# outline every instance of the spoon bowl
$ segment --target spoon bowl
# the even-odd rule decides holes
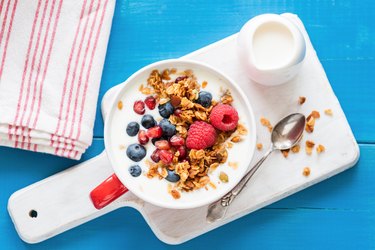
[[[284,150],[289,149],[298,143],[302,137],[305,126],[305,122],[306,120],[304,115],[299,113],[295,113],[285,117],[278,122],[272,131],[271,136],[271,148],[267,152],[250,170],[231,191],[224,196],[219,200],[211,204],[208,208],[208,212],[206,218],[208,222],[213,222],[221,219],[224,217],[229,206],[238,194],[243,190],[247,183],[262,164],[271,153],[276,150]]]
[[[271,140],[274,148],[280,150],[284,150],[289,149],[295,145],[299,142],[302,136],[304,130],[305,124],[305,116],[299,113],[295,113],[286,117],[279,121],[272,131],[271,136]]]

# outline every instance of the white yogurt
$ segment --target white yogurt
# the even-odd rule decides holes
[[[150,157],[155,148],[150,139],[146,146],[147,154],[143,160],[137,163],[130,160],[126,154],[126,147],[133,143],[138,143],[137,136],[133,137],[128,136],[126,132],[126,127],[129,122],[134,121],[140,123],[142,116],[137,114],[133,111],[133,105],[135,100],[144,100],[146,96],[138,91],[140,84],[146,84],[148,76],[151,70],[142,74],[135,78],[132,85],[126,86],[128,88],[120,97],[116,102],[121,100],[123,104],[122,110],[116,109],[109,123],[109,129],[111,132],[107,134],[110,147],[109,149],[106,141],[106,149],[112,157],[112,165],[120,179],[128,188],[138,196],[156,205],[165,206],[166,203],[170,203],[170,208],[193,207],[196,202],[204,200],[208,201],[212,197],[216,199],[230,190],[234,185],[244,174],[249,165],[255,144],[255,128],[253,127],[253,118],[246,106],[246,103],[238,92],[230,88],[228,84],[211,72],[203,71],[199,68],[183,67],[172,66],[181,71],[191,68],[197,77],[200,84],[204,81],[208,82],[207,86],[204,90],[208,91],[213,95],[213,99],[218,100],[222,94],[221,89],[231,89],[234,100],[233,106],[237,109],[240,117],[240,121],[246,126],[249,131],[248,135],[243,137],[243,141],[234,145],[232,149],[228,149],[228,160],[209,175],[211,180],[217,187],[216,189],[208,186],[208,191],[204,188],[190,192],[181,192],[181,198],[177,200],[172,197],[168,192],[168,181],[164,179],[160,180],[157,178],[148,179],[145,175],[148,170],[145,160],[147,159],[151,161]],[[137,177],[132,177],[128,171],[129,166],[137,164],[141,167],[143,172],[141,176]],[[229,183],[220,183],[219,176],[220,171],[224,171],[229,176]],[[146,114],[151,114],[159,122],[162,118],[158,113],[157,107],[152,111],[148,110],[146,106]],[[228,162],[237,162],[239,167],[235,170],[228,166]],[[172,80],[176,77],[172,75]]]

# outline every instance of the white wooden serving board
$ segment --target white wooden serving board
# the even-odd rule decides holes
[[[156,207],[141,200],[129,192],[125,194],[113,203],[100,211],[95,209],[89,197],[89,192],[114,172],[108,164],[105,152],[94,158],[16,192],[9,198],[8,209],[17,231],[23,240],[30,243],[40,242],[120,207],[129,206],[136,208],[143,216],[159,239],[170,244],[179,244],[243,216],[341,172],[354,165],[359,157],[359,149],[345,116],[324,72],[301,21],[294,14],[283,14],[297,24],[305,36],[307,47],[307,54],[300,73],[295,79],[284,85],[273,87],[264,87],[250,81],[239,64],[236,52],[236,34],[185,56],[187,58],[204,62],[215,67],[228,75],[240,85],[247,95],[254,109],[256,119],[265,116],[273,123],[291,112],[301,112],[307,115],[314,109],[320,111],[322,117],[317,120],[314,133],[305,135],[303,140],[310,139],[325,146],[327,151],[319,155],[314,151],[311,156],[306,156],[303,145],[299,154],[291,154],[285,159],[278,151],[270,156],[259,171],[254,176],[246,188],[232,204],[224,220],[210,224],[206,222],[207,206],[189,210],[174,210]],[[270,134],[267,129],[259,125],[257,133],[257,141],[263,143],[265,149],[269,146]],[[109,103],[118,86],[108,91],[102,102],[102,111],[104,116],[109,108]],[[308,178],[302,175],[303,167],[310,166],[311,174]],[[301,106],[297,101],[299,96],[307,96],[307,102]],[[324,115],[324,109],[331,108],[334,113],[332,117]],[[266,150],[256,152],[253,162],[254,164]],[[29,213],[32,209],[38,212],[37,218],[31,218]],[[247,153],[245,148],[243,154]]]

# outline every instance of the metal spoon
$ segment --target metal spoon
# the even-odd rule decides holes
[[[223,218],[229,206],[238,194],[243,190],[247,183],[265,160],[274,150],[284,150],[289,149],[298,143],[302,136],[304,130],[305,124],[305,116],[299,113],[295,113],[286,117],[279,121],[272,131],[271,136],[271,146],[269,150],[255,165],[240,181],[233,189],[219,200],[211,204],[208,208],[208,212],[206,218],[208,222],[213,222],[219,220]]]

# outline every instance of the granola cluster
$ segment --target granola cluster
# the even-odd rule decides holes
[[[175,107],[175,112],[168,117],[171,124],[175,125],[176,129],[178,135],[185,139],[187,138],[189,128],[195,121],[203,121],[209,123],[210,114],[213,108],[220,103],[231,105],[234,100],[229,90],[223,90],[220,99],[212,101],[210,105],[205,107],[197,102],[198,95],[201,89],[206,87],[208,83],[205,81],[199,84],[196,77],[191,70],[186,70],[178,73],[176,69],[167,69],[161,72],[157,70],[152,71],[147,80],[147,86],[141,85],[139,90],[146,95],[153,94],[159,104],[163,104],[169,102]],[[148,168],[147,177],[152,178],[156,177],[160,179],[166,178],[169,170],[173,171],[181,177],[174,187],[169,187],[170,194],[176,199],[180,198],[178,191],[190,191],[209,187],[216,188],[216,186],[210,179],[209,174],[219,166],[227,161],[228,155],[228,149],[232,147],[234,143],[240,142],[242,136],[247,134],[247,130],[240,122],[235,129],[231,131],[217,131],[217,136],[214,146],[203,149],[187,149],[187,156],[185,160],[181,161],[179,151],[174,152],[173,160],[171,164],[166,164],[161,161],[157,162],[147,161]],[[219,179],[223,182],[228,182],[228,175],[221,171]],[[171,74],[179,76],[176,78],[172,77]]]

